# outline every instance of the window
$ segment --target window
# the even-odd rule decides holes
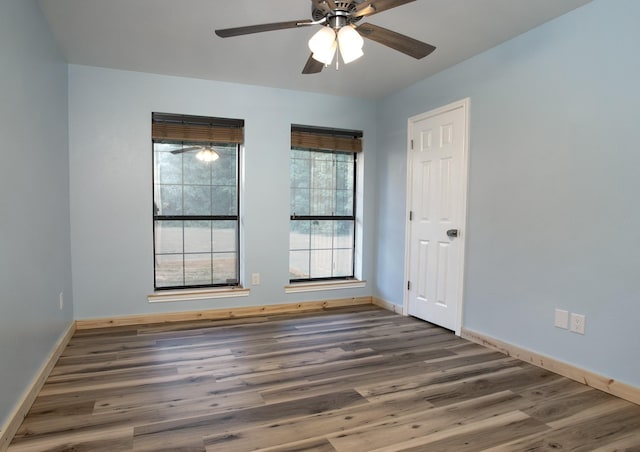
[[[243,133],[243,121],[193,116],[153,113],[152,118],[153,170],[154,270],[155,289],[171,289],[228,286],[237,286],[239,282],[239,156]]]
[[[298,126],[292,126],[290,165],[290,242],[289,257],[290,281],[295,282],[354,278],[356,213],[356,173],[357,156],[361,148],[361,132]]]

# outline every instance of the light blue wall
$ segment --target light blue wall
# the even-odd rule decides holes
[[[379,202],[376,295],[400,305],[403,297],[404,223],[407,118],[459,99],[471,98],[470,161],[464,327],[527,348],[640,387],[640,338],[637,325],[640,314],[640,211],[638,207],[640,155],[640,56],[640,2],[633,0],[600,0],[592,3],[383,100],[379,107],[377,182]],[[587,315],[585,336],[554,328],[553,315],[556,307]]]
[[[73,319],[71,280],[69,217],[67,97],[67,66],[59,53],[36,2],[31,0],[1,0],[0,5],[0,137],[2,137],[0,171],[0,425],[5,422],[45,360]],[[65,306],[63,312],[58,309],[59,292],[64,292]]]
[[[371,287],[325,292],[286,295],[283,288],[288,282],[289,155],[291,123],[363,130],[365,143],[365,187],[372,187],[376,161],[366,155],[376,153],[375,102],[242,85],[70,65],[69,117],[70,127],[72,254],[76,316],[80,319],[157,312],[181,311],[283,303],[371,295]],[[261,272],[261,285],[252,287],[249,298],[238,298],[156,304],[149,304],[146,297],[153,292],[152,196],[151,115],[153,111],[245,119],[244,240],[242,244],[245,261],[244,282],[249,282],[251,273]],[[373,264],[374,234],[365,228],[363,254],[363,279],[371,279]],[[372,225],[374,221],[374,190],[367,190],[364,199],[364,224]]]

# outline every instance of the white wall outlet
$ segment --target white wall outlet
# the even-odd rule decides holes
[[[565,310],[559,309],[555,309],[555,311],[554,326],[559,328],[568,329],[569,327],[569,312]]]
[[[260,285],[260,273],[253,273],[252,276],[252,285]]]
[[[585,334],[585,323],[586,319],[584,315],[573,313],[571,313],[570,324],[570,331],[580,334]]]
[[[64,304],[64,299],[63,292],[60,292],[59,295],[59,310],[63,310]]]

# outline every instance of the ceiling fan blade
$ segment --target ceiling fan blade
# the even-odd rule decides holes
[[[224,38],[263,32],[286,29],[295,28],[312,25],[312,21],[307,19],[303,19],[296,21],[291,21],[272,23],[256,25],[222,29],[215,30],[215,34],[220,37]]]
[[[352,16],[357,17],[370,16],[377,13],[397,7],[402,5],[408,3],[415,1],[416,0],[367,0],[357,5],[355,13]]]
[[[312,74],[321,72],[325,65],[323,63],[316,60],[310,55],[310,56],[305,65],[302,71],[302,74]]]
[[[202,146],[193,146],[191,147],[186,147],[179,149],[178,149],[171,151],[171,154],[179,154],[203,148]]]
[[[436,47],[401,34],[366,22],[355,29],[364,37],[396,50],[417,59],[422,59],[434,51]]]

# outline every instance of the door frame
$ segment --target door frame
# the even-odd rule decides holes
[[[455,334],[460,336],[462,328],[465,272],[465,253],[467,242],[466,228],[468,212],[467,208],[469,169],[469,142],[470,98],[465,98],[427,112],[408,118],[407,127],[407,175],[405,217],[405,251],[403,305],[403,315],[407,316],[409,311],[409,292],[407,285],[410,276],[411,240],[412,223],[409,218],[412,202],[412,192],[413,172],[411,143],[414,123],[460,108],[464,111],[465,124],[463,133],[464,137],[462,163],[462,173],[465,177],[461,189],[462,198],[458,213],[461,219],[459,226],[460,234],[459,238],[462,242],[462,248],[460,254],[460,266],[461,270],[458,283],[460,289],[458,295],[458,314],[455,320]]]

